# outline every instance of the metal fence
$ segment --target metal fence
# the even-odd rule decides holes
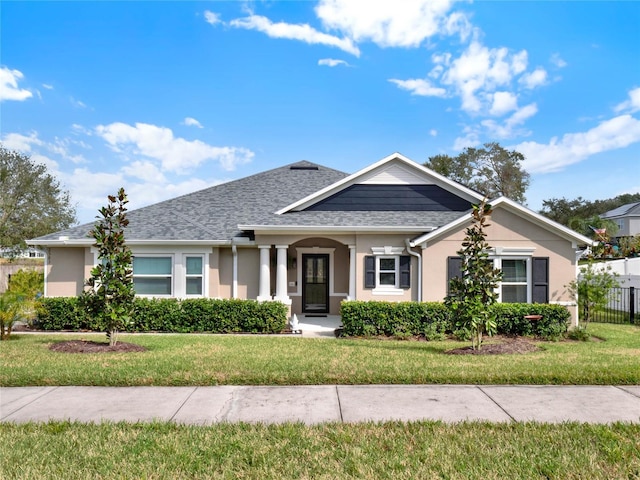
[[[592,317],[593,322],[622,324],[627,323],[636,324],[640,324],[640,290],[633,287],[616,287],[609,290],[609,301],[607,307],[602,311],[595,313]]]

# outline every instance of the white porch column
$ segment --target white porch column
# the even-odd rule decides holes
[[[347,300],[356,300],[356,245],[349,245],[349,257],[350,258],[349,265],[349,290]]]
[[[288,245],[276,245],[277,260],[276,273],[276,293],[274,300],[282,301],[286,305],[290,305],[292,300],[288,297],[287,286],[287,253]]]
[[[259,284],[259,293],[257,299],[259,301],[264,301],[271,300],[270,287],[270,253],[271,245],[259,245],[260,259]]]

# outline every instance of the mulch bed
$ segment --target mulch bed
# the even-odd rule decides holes
[[[97,353],[120,352],[140,352],[148,350],[145,347],[127,342],[119,342],[114,346],[110,346],[109,343],[84,340],[71,340],[54,343],[48,348],[53,351],[67,353]]]
[[[519,337],[493,337],[490,341],[494,342],[497,338],[499,343],[483,343],[480,350],[474,350],[470,345],[465,347],[458,348],[446,351],[445,353],[455,355],[488,355],[511,354],[523,354],[535,352],[542,349],[534,343],[526,339]]]

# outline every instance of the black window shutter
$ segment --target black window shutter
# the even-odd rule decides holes
[[[462,277],[461,266],[462,268],[462,259],[459,255],[454,257],[448,257],[447,262],[447,295],[451,294],[450,293],[450,281],[454,278],[458,277],[458,278]]]
[[[375,256],[365,256],[364,259],[365,274],[364,277],[364,288],[375,288],[375,278],[376,274],[375,269]]]
[[[410,273],[411,261],[411,257],[407,255],[403,255],[405,256],[400,256],[400,280],[399,284],[400,288],[406,289],[410,288],[410,280],[411,276]]]
[[[532,303],[549,303],[549,257],[532,257]]]

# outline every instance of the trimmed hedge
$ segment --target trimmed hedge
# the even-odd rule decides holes
[[[453,323],[451,314],[442,302],[421,302],[348,301],[341,304],[341,312],[344,336],[394,336],[423,335],[428,339],[441,338],[443,334],[453,332]],[[490,307],[497,314],[497,333],[509,335],[527,335],[550,339],[556,339],[566,332],[569,326],[570,314],[566,308],[560,305],[542,304],[516,304],[498,303]],[[525,315],[541,315],[542,319],[535,321],[525,319]]]
[[[450,328],[451,323],[449,310],[442,302],[396,302],[374,301],[346,301],[341,303],[341,313],[343,328],[343,334],[347,336],[390,336],[423,335],[428,339],[437,339],[444,335]]]
[[[134,303],[133,324],[125,331],[134,332],[148,332],[152,331],[190,333],[199,332],[222,333],[281,333],[287,324],[287,307],[280,302],[258,302],[254,300],[222,299],[161,299],[135,298]],[[78,297],[53,297],[40,299],[35,325],[44,330],[84,330],[103,331],[102,326],[89,316]]]

